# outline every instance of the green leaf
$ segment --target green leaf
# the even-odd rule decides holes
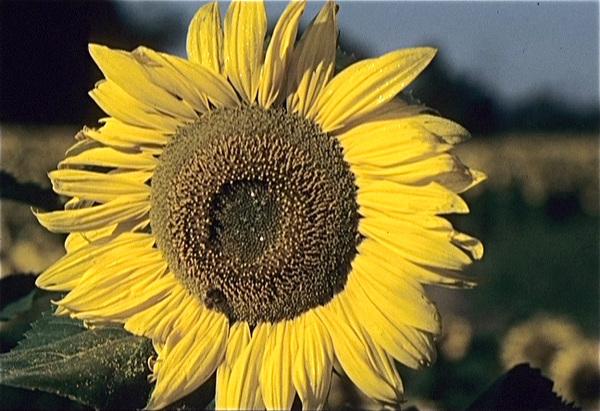
[[[0,321],[7,321],[11,319],[17,315],[23,312],[27,311],[32,308],[34,300],[38,291],[34,289],[30,292],[24,296],[10,303],[3,307],[0,311]]]
[[[155,353],[150,340],[134,336],[118,326],[104,326],[91,329],[85,328],[82,322],[63,317],[55,317],[47,313],[42,319],[33,324],[25,339],[11,352],[0,355],[0,384],[15,387],[48,392],[72,399],[88,406],[99,409],[127,408],[131,409],[143,407],[146,403],[151,387],[147,380],[150,371],[147,365],[147,359]]]

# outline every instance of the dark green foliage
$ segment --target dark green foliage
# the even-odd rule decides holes
[[[15,316],[19,314],[27,311],[31,309],[33,305],[37,290],[33,290],[24,296],[3,306],[0,310],[0,321],[7,321],[11,319]]]
[[[13,274],[0,279],[0,320],[3,324],[0,328],[0,353],[8,351],[15,347],[19,341],[23,339],[24,334],[31,328],[31,324],[38,320],[42,317],[42,313],[49,309],[51,300],[58,300],[62,297],[62,293],[45,291],[35,288],[35,281],[36,277],[32,274]]]
[[[87,330],[80,321],[48,314],[34,324],[26,336],[13,351],[0,355],[0,384],[8,386],[43,391],[72,399],[93,408],[139,408],[145,405],[151,386],[146,380],[150,372],[147,365],[147,360],[154,352],[150,341],[130,334],[119,326],[106,326]]]

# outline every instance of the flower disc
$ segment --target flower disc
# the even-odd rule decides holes
[[[204,115],[192,125],[180,129],[165,150],[152,180],[151,221],[158,245],[175,273],[190,291],[203,300],[206,306],[222,312],[231,318],[252,324],[290,319],[329,300],[344,287],[359,240],[358,227],[359,218],[354,176],[344,158],[338,141],[324,133],[310,120],[282,109],[265,110],[256,106],[242,106],[235,109],[220,109]]]

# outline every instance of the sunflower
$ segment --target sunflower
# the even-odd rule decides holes
[[[555,390],[564,400],[575,402],[575,404],[587,410],[596,410],[600,409],[600,343],[596,340],[584,339],[578,343],[570,346],[558,353],[551,369],[551,374],[555,384]]]
[[[545,373],[549,372],[558,354],[571,346],[579,346],[583,338],[578,327],[567,318],[556,317],[546,313],[540,313],[530,319],[511,328],[502,342],[501,347],[501,361],[504,369],[508,370],[521,363],[529,363],[532,367],[539,368]]]
[[[67,254],[38,277],[38,287],[67,292],[55,311],[89,323],[121,323],[131,333],[151,338],[158,356],[149,361],[155,386],[146,408],[162,408],[198,388],[216,371],[216,408],[289,409],[297,393],[305,409],[320,408],[326,401],[333,368],[343,370],[364,393],[386,405],[400,402],[404,390],[394,361],[416,368],[434,361],[434,338],[441,332],[438,311],[425,295],[424,283],[460,287],[473,285],[456,273],[483,254],[481,242],[455,230],[440,214],[469,212],[459,194],[483,180],[483,174],[467,168],[451,153],[452,145],[469,137],[466,129],[423,108],[393,98],[429,64],[436,51],[431,48],[405,49],[355,63],[335,75],[337,6],[328,1],[296,43],[298,24],[306,3],[293,1],[285,9],[265,48],[266,14],[261,2],[232,2],[222,25],[217,3],[203,5],[191,21],[187,38],[187,60],[140,47],[130,53],[90,44],[89,51],[105,77],[89,94],[108,115],[99,129],[84,128],[64,160],[50,175],[55,192],[71,197],[63,210],[35,215],[50,232],[69,233],[65,243]]]

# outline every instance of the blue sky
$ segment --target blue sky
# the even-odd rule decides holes
[[[356,45],[363,57],[375,56],[400,48],[427,45],[439,47],[438,58],[443,58],[452,73],[470,78],[485,86],[497,96],[510,103],[516,103],[540,93],[546,93],[563,101],[572,107],[590,107],[599,104],[599,2],[571,2],[531,1],[507,2],[411,1],[405,2],[371,1],[341,1],[338,16],[338,27],[344,44]],[[185,34],[189,21],[203,2],[119,2],[119,11],[137,27],[156,23],[167,13],[181,21],[181,40],[167,51],[181,55],[185,53]],[[270,30],[287,3],[267,2],[266,6]],[[308,2],[301,25],[301,30],[322,7],[323,2]],[[223,17],[230,2],[220,2],[220,9]]]

